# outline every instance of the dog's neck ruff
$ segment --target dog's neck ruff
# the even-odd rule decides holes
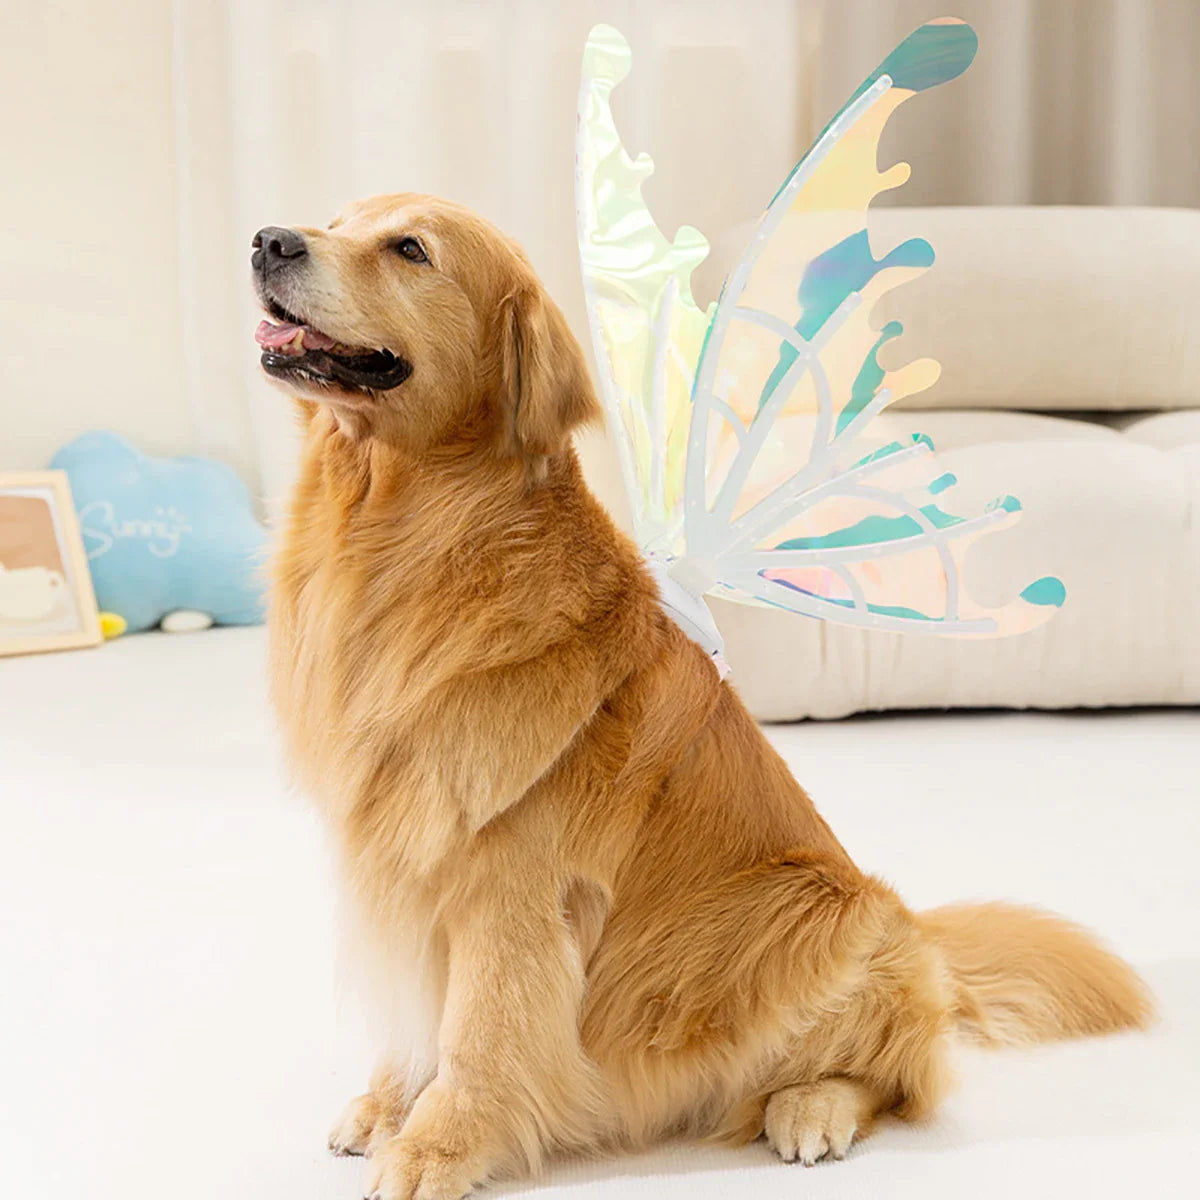
[[[723,681],[729,675],[730,669],[724,657],[723,639],[704,600],[686,588],[671,575],[668,562],[655,558],[647,558],[646,563],[657,585],[661,604],[666,614],[709,656]]]

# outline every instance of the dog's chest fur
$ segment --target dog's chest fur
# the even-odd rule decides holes
[[[372,498],[369,481],[334,449],[333,463],[310,457],[294,500],[292,515],[274,563],[270,614],[272,690],[292,766],[330,825],[341,862],[343,962],[375,1030],[383,1035],[391,1070],[419,1077],[436,1062],[436,1035],[445,981],[445,952],[438,939],[435,873],[467,836],[460,804],[436,763],[439,713],[459,662],[477,635],[467,624],[445,620],[455,586],[462,586],[464,571],[454,572],[455,534],[433,528],[422,538],[407,513],[428,503],[419,485]]]
[[[584,491],[572,458],[534,496],[483,470],[420,465],[401,478],[379,476],[369,454],[355,452],[315,430],[274,570],[270,617],[273,697],[298,779],[324,812],[341,855],[351,918],[347,925],[353,958],[365,972],[378,1026],[387,1029],[398,1060],[428,1063],[446,976],[438,925],[444,893],[463,875],[477,831],[540,780],[641,655],[652,655],[663,623],[650,585],[637,571],[637,554],[617,539],[605,515]],[[630,753],[631,734],[611,712],[588,766],[578,768],[600,792]],[[628,795],[652,790],[657,772],[644,767]],[[647,701],[628,699],[619,708],[632,713]]]

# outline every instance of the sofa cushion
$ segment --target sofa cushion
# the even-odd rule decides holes
[[[869,228],[877,258],[908,235],[924,236],[938,256],[932,270],[883,296],[873,317],[877,325],[897,317],[906,333],[879,354],[885,367],[929,354],[944,367],[939,382],[907,403],[914,407],[1116,410],[1165,409],[1200,405],[1200,293],[1193,282],[1200,276],[1200,211],[1133,208],[1011,207],[921,208],[873,208]],[[719,273],[731,268],[754,228],[744,225],[714,240],[713,255]]]
[[[931,435],[948,470],[959,476],[952,509],[972,512],[1006,491],[1020,497],[1026,512],[1012,531],[982,541],[966,559],[967,588],[982,602],[999,605],[1030,581],[1046,573],[1060,576],[1067,588],[1067,604],[1046,626],[1017,638],[983,640],[924,638],[846,628],[783,613],[713,601],[736,685],[758,718],[772,720],[841,716],[862,710],[953,707],[1063,707],[1200,703],[1200,624],[1194,614],[1200,588],[1200,412],[1174,413],[1134,421],[1123,430],[1099,422],[1016,413],[931,412],[890,417],[898,425]]]
[[[1125,434],[1129,439],[1164,450],[1188,449],[1189,456],[1200,451],[1200,410],[1186,410],[1142,416],[1125,427]]]

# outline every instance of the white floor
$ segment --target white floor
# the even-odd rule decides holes
[[[90,1200],[357,1200],[361,1165],[325,1156],[325,1130],[343,1101],[361,1088],[369,1058],[362,1032],[335,996],[330,872],[317,820],[281,783],[262,693],[261,630],[131,638],[95,651],[0,662],[0,1196],[86,1197]],[[1169,711],[1129,714],[924,716],[780,727],[770,733],[859,863],[890,878],[916,907],[966,897],[1008,897],[1044,904],[1091,924],[1143,968],[1159,995],[1164,1018],[1153,1033],[1018,1052],[963,1055],[960,1089],[935,1121],[922,1128],[887,1125],[843,1162],[809,1170],[777,1164],[761,1144],[739,1152],[683,1146],[624,1161],[556,1167],[540,1184],[494,1188],[495,1194],[557,1197],[852,1197],[1170,1196],[1195,1193],[1200,1105],[1200,712]]]

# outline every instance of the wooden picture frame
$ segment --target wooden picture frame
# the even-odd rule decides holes
[[[102,640],[99,616],[83,542],[66,472],[54,470],[28,472],[0,472],[0,656],[93,646]]]

